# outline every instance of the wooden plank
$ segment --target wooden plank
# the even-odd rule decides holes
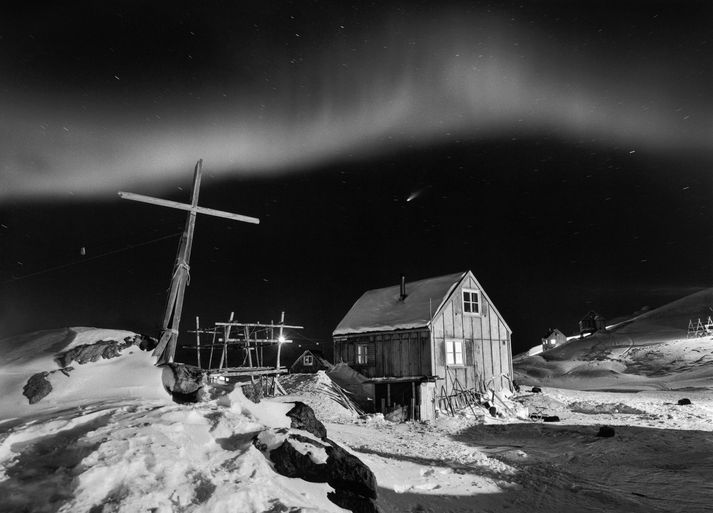
[[[198,368],[201,368],[200,339],[200,329],[199,316],[196,316],[196,350],[197,364]]]
[[[252,377],[266,375],[276,375],[288,373],[288,369],[284,368],[280,369],[270,368],[263,369],[251,368],[225,368],[220,370],[213,370],[208,372],[209,377],[216,375],[229,377],[246,376]]]
[[[117,194],[123,199],[126,199],[144,203],[162,206],[190,212],[198,213],[252,224],[260,224],[259,218],[239,214],[231,213],[200,206],[195,206],[188,204],[128,192],[121,191]]]

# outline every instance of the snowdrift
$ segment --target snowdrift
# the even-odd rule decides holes
[[[166,402],[168,398],[161,385],[160,372],[154,365],[150,352],[139,347],[142,337],[129,331],[88,328],[65,328],[32,333],[6,339],[0,341],[0,388],[3,392],[0,402],[0,422],[19,417],[77,407],[84,407],[99,402],[120,401],[133,398]]]
[[[516,380],[522,384],[586,390],[608,389],[631,390],[697,388],[713,388],[713,338],[709,337],[686,339],[686,331],[689,320],[707,316],[713,303],[713,289],[707,289],[686,297],[617,324],[583,339],[578,339],[538,355],[521,358],[514,362]]]
[[[319,371],[313,374],[290,374],[278,378],[288,396],[277,397],[276,400],[283,401],[292,401],[297,400],[302,401],[309,405],[320,419],[325,422],[341,423],[353,421],[361,412],[346,391],[332,381],[325,371]]]
[[[344,512],[333,500],[372,500],[339,494],[355,475],[371,472],[363,466],[354,471],[356,458],[325,438],[321,440],[305,429],[321,423],[312,413],[312,424],[296,424],[289,416],[298,409],[304,421],[306,409],[284,399],[263,399],[258,405],[245,398],[240,387],[211,401],[187,405],[172,403],[161,382],[161,370],[154,366],[154,360],[142,337],[128,331],[73,328],[38,332],[0,341],[0,385],[4,393],[0,401],[0,493],[3,512],[74,512],[107,511],[132,513],[137,511],[186,512],[240,511],[246,513],[285,511]],[[322,373],[291,383],[294,392],[298,391],[335,419],[353,418],[354,413],[327,395],[331,381]],[[292,457],[301,461],[314,459],[318,445],[326,448],[317,468],[324,474],[317,483],[279,474],[279,463],[291,470]],[[32,403],[22,389],[38,374],[51,385],[49,392]],[[269,449],[288,440],[291,451],[281,461]]]

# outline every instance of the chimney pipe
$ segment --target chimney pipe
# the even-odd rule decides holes
[[[400,292],[400,300],[402,300],[402,301],[407,297],[406,290],[405,275],[403,274],[401,275]]]

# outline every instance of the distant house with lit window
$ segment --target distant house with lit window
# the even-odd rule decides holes
[[[541,339],[542,343],[542,350],[545,351],[552,349],[567,342],[567,337],[560,330],[551,328],[546,331],[546,335]]]
[[[410,406],[411,416],[423,420],[433,418],[436,398],[463,390],[482,392],[511,387],[512,369],[511,330],[473,274],[469,271],[406,283],[402,276],[401,285],[367,291],[358,299],[333,332],[335,362],[344,361],[375,384],[374,410],[390,410],[393,405]]]
[[[306,350],[297,358],[290,368],[290,373],[315,373],[321,370],[329,371],[333,366],[324,356],[321,351],[315,350]]]

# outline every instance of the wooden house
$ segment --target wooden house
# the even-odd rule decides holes
[[[473,274],[469,271],[406,283],[402,277],[401,285],[367,291],[358,299],[333,332],[335,362],[343,361],[375,383],[374,409],[385,411],[395,404],[411,407],[411,418],[429,419],[435,416],[435,399],[465,390],[480,392],[511,387],[512,372],[511,330]]]
[[[589,311],[579,322],[580,335],[590,334],[605,328],[605,318],[593,311]]]
[[[558,346],[564,344],[567,340],[567,338],[560,330],[551,328],[547,330],[545,336],[541,339],[542,345],[542,350],[545,351],[552,349]]]
[[[325,358],[321,351],[315,350],[306,350],[297,358],[290,368],[290,373],[315,373],[320,370],[328,371],[334,366]]]

